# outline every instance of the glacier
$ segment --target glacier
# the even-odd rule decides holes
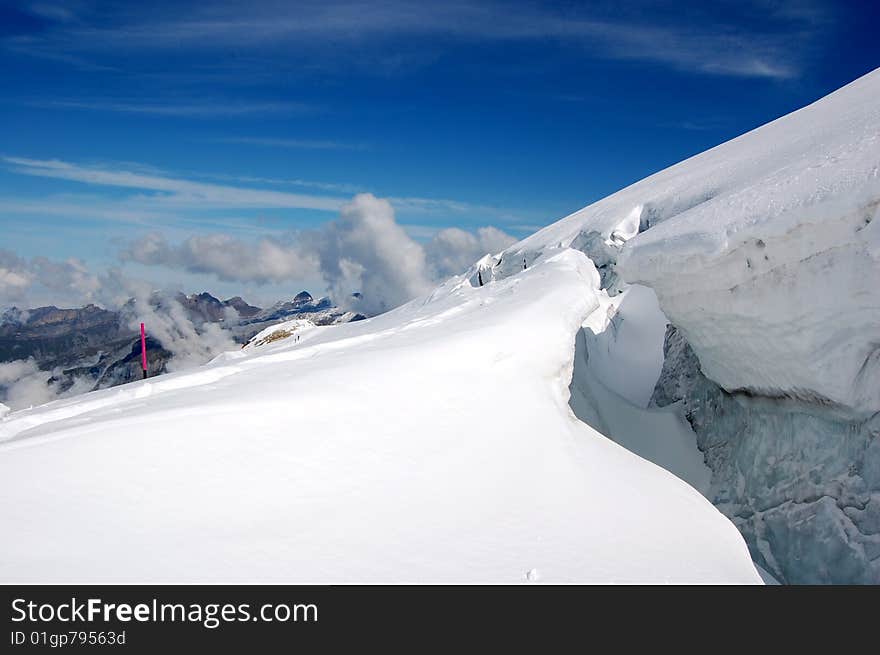
[[[0,419],[0,525],[9,537],[0,548],[0,579],[7,582],[433,582],[760,583],[762,577],[788,583],[880,583],[880,194],[880,73],[878,69],[813,104],[644,179],[484,258],[426,295],[373,319],[337,326],[278,325],[241,350],[222,354],[205,367],[7,414]]]
[[[693,429],[713,479],[708,495],[743,530],[756,561],[785,582],[880,582],[880,492],[878,430],[880,406],[880,168],[880,71],[875,70],[819,101],[642,180],[543,229],[495,257],[494,280],[516,272],[518,262],[569,247],[585,252],[596,264],[608,293],[615,296],[633,285],[652,289],[670,326],[663,370],[653,396],[654,403],[678,410]]]
[[[662,407],[678,407],[698,436],[698,444],[714,474],[709,498],[733,520],[753,549],[756,561],[778,578],[795,583],[864,583],[878,580],[877,560],[880,553],[880,506],[876,490],[880,484],[880,426],[876,418],[866,421],[847,420],[819,407],[794,406],[776,400],[726,392],[701,372],[699,362],[683,335],[676,328],[670,328],[665,341],[666,360],[652,401]]]
[[[610,303],[594,265],[581,253],[569,248],[539,257],[521,274],[480,287],[455,277],[428,295],[375,318],[337,326],[287,326],[302,338],[260,336],[250,347],[221,355],[208,365],[9,414],[0,424],[0,525],[7,537],[0,546],[0,580],[7,582],[413,582],[761,583],[744,541],[732,523],[686,482],[623,448],[575,417],[568,405],[576,336],[584,323],[600,325]]]

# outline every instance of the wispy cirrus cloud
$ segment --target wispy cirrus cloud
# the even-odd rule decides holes
[[[165,205],[160,205],[143,194],[122,198],[115,198],[93,193],[65,193],[47,195],[38,199],[0,196],[0,213],[5,219],[7,236],[17,232],[19,236],[31,233],[34,220],[54,219],[56,225],[64,224],[73,233],[81,235],[86,239],[91,235],[98,238],[120,233],[117,228],[128,227],[156,229],[160,227],[175,234],[221,230],[233,233],[251,234],[257,231],[264,234],[277,235],[286,231],[278,221],[266,221],[260,215],[254,216],[245,207],[233,215],[223,211],[219,216],[213,212],[192,212]],[[14,222],[16,217],[28,217],[19,223]],[[89,223],[99,224],[90,228]]]
[[[721,129],[731,124],[731,119],[727,117],[705,117],[701,118],[695,118],[673,121],[659,122],[658,127],[680,130],[697,132],[715,130]]]
[[[150,213],[167,215],[169,211],[296,209],[337,212],[347,203],[351,194],[363,191],[354,185],[298,180],[240,176],[212,176],[234,181],[239,184],[217,184],[196,180],[191,177],[212,177],[192,175],[186,178],[151,167],[135,164],[108,166],[78,164],[56,159],[37,159],[0,155],[0,159],[11,172],[29,176],[70,181],[97,187],[115,187],[140,193],[124,198],[115,198],[96,208],[95,217],[105,214],[119,218],[129,214],[137,223],[146,220]],[[389,200],[395,209],[403,214],[466,215],[483,220],[490,219],[504,222],[523,219],[516,210],[441,198],[393,197]],[[63,203],[51,198],[38,201],[0,197],[0,208],[18,207],[22,213],[38,213],[41,206],[46,207],[46,213],[58,213],[73,200],[69,195]],[[335,195],[306,194],[268,188],[258,188],[244,184],[292,185],[321,190]]]
[[[237,2],[160,6],[147,14],[121,10],[103,12],[100,22],[83,17],[75,24],[63,20],[41,34],[7,38],[6,48],[37,56],[60,55],[106,60],[108,53],[144,54],[165,51],[205,53],[232,48],[261,55],[289,55],[311,50],[325,52],[331,43],[335,55],[362,58],[369,48],[378,49],[413,38],[440,37],[448,41],[523,42],[549,39],[582,47],[584,52],[598,58],[651,62],[680,70],[712,75],[786,79],[800,74],[802,48],[819,37],[827,15],[819,3],[807,0],[784,4],[754,0],[741,3],[720,3],[691,12],[688,24],[668,20],[667,12],[643,2],[611,11],[601,5],[557,7],[489,1],[456,1],[416,5],[399,0],[367,4],[349,0],[330,2],[303,2],[288,6],[267,0],[253,2],[245,13]]]
[[[275,186],[292,186],[315,189],[332,193],[351,195],[369,191],[365,186],[346,182],[330,182],[292,178],[283,178],[245,175],[213,174],[195,173],[194,175],[204,178],[235,182],[241,184],[255,184]]]
[[[436,198],[406,197],[390,197],[389,200],[398,211],[411,213],[426,214],[441,212],[455,214],[476,214],[488,216],[504,221],[517,220],[517,212],[484,205],[477,205],[470,203],[448,199]]]
[[[258,102],[254,103],[217,101],[213,102],[181,103],[174,101],[153,102],[131,101],[120,101],[109,99],[91,99],[87,100],[68,100],[28,101],[26,105],[40,108],[95,111],[153,115],[173,117],[196,117],[211,118],[234,117],[265,114],[298,114],[310,112],[314,109],[305,103],[282,102]]]
[[[158,192],[155,199],[159,204],[178,206],[198,206],[202,208],[294,208],[327,211],[338,211],[345,202],[342,198],[291,193],[282,191],[213,184],[152,174],[78,165],[58,160],[39,160],[16,157],[2,157],[3,161],[12,167],[15,172],[32,176],[73,181],[91,185],[107,186]]]
[[[279,138],[245,137],[221,137],[205,140],[212,143],[259,146],[266,147],[289,149],[320,150],[367,150],[368,146],[362,143],[351,143],[329,140],[295,139]]]

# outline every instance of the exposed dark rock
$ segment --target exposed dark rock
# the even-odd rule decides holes
[[[0,362],[31,358],[41,361],[69,358],[71,353],[93,354],[103,345],[120,337],[125,332],[118,313],[102,309],[93,304],[79,309],[59,309],[53,306],[22,311],[14,308],[6,312],[7,321],[0,325]]]
[[[293,300],[293,305],[304,305],[312,302],[313,298],[307,291],[302,291],[296,295]]]
[[[138,331],[130,327],[130,316],[137,316],[137,307],[133,298],[118,311],[110,311],[91,305],[77,309],[59,309],[55,307],[44,307],[28,310],[8,309],[0,317],[0,362],[33,358],[41,370],[45,371],[47,384],[54,384],[61,393],[69,391],[76,382],[89,381],[94,390],[142,379],[140,356],[141,349]],[[327,325],[365,319],[364,315],[344,311],[333,306],[329,298],[315,299],[304,290],[291,301],[280,302],[266,310],[250,305],[237,295],[223,302],[207,292],[187,296],[181,293],[172,298],[156,293],[149,300],[151,310],[161,312],[174,302],[179,303],[197,331],[206,323],[221,323],[235,342],[244,343],[257,333],[274,323],[300,316],[308,317],[315,325]],[[151,377],[165,373],[173,354],[151,335],[147,325],[148,370]],[[230,309],[237,313],[239,321],[228,322]],[[5,397],[6,389],[0,386],[0,401]]]
[[[238,296],[226,300],[222,303],[224,306],[233,308],[241,318],[249,318],[257,314],[261,311],[261,308],[250,305]]]

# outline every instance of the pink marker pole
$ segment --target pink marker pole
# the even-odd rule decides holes
[[[146,379],[147,377],[147,359],[145,339],[145,328],[144,323],[141,323],[140,326],[141,343],[142,355],[142,364],[143,378]]]

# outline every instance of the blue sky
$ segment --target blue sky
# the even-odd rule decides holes
[[[69,259],[83,275],[122,274],[194,291],[241,294],[261,302],[308,287],[321,292],[327,276],[303,267],[240,276],[196,258],[192,239],[221,236],[244,252],[260,240],[290,246],[301,232],[319,229],[358,191],[389,199],[408,236],[423,244],[444,228],[475,229],[490,225],[518,238],[649,174],[815,100],[880,65],[877,3],[805,1],[524,3],[506,2],[163,2],[138,3],[73,1],[0,2],[0,220],[2,224],[0,304],[50,301],[69,305],[94,292],[100,281],[47,287],[45,275],[72,276]],[[149,236],[163,238],[163,257],[131,256],[132,245]],[[68,264],[58,270],[35,258]]]

